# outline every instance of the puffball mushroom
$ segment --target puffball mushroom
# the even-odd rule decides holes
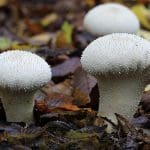
[[[33,96],[36,90],[46,84],[51,78],[51,70],[49,65],[40,57],[30,52],[24,51],[19,51],[13,50],[15,51],[10,51],[4,52],[0,54],[0,92],[4,109],[6,114],[7,121],[10,122],[21,122],[32,123],[33,121],[33,109],[34,103]]]
[[[92,9],[86,14],[84,19],[83,24],[86,30],[90,33],[96,36],[99,36],[114,33],[135,33],[139,30],[140,26],[139,20],[138,19],[132,11],[128,8],[120,4],[114,3],[108,3],[106,4],[102,4],[97,6]]]
[[[122,33],[115,33],[108,35],[104,36],[97,39],[87,46],[87,47],[83,52],[81,59],[81,63],[84,69],[89,73],[93,75],[97,78],[100,95],[99,105],[99,109],[100,115],[105,116],[112,120],[112,121],[116,122],[114,113],[118,113],[129,119],[131,119],[136,110],[145,84],[144,77],[147,68],[150,64],[150,42],[137,36],[132,34]]]

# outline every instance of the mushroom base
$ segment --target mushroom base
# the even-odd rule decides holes
[[[104,116],[112,120],[115,124],[117,121],[114,113],[117,113],[129,119],[132,119],[133,115],[136,111],[140,100],[143,89],[142,81],[140,76],[136,75],[133,75],[129,77],[125,76],[121,77],[112,76],[107,78],[100,77],[96,78],[98,79],[99,90],[100,94],[99,111],[100,116]]]
[[[5,110],[6,118],[8,122],[21,122],[32,123],[34,121],[33,117],[33,113],[34,101],[32,100],[35,92],[23,91],[14,91],[6,90],[7,89],[3,90],[1,94],[3,106]]]

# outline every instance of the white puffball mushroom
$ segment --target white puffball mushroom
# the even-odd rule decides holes
[[[44,59],[43,59],[37,55],[30,52],[13,50],[14,51],[9,51],[1,53],[0,56],[0,94],[5,112],[6,114],[6,118],[8,122],[21,122],[32,123],[34,119],[33,116],[33,112],[34,102],[33,97],[36,90],[44,85],[49,81],[51,80],[51,71],[50,66],[46,63]]]
[[[144,89],[144,85],[145,83],[144,78],[146,71],[150,64],[150,42],[142,38],[132,34],[122,33],[116,33],[104,36],[97,39],[87,46],[87,47],[83,52],[81,59],[82,66],[87,72],[93,75],[97,78],[100,95],[99,105],[99,109],[100,115],[105,116],[112,120],[112,121],[116,122],[116,119],[114,113],[118,113],[129,119],[131,119],[137,108],[142,93]]]
[[[108,3],[106,4],[102,4],[97,6],[92,9],[85,15],[83,23],[85,29],[90,33],[96,36],[99,36],[114,33],[135,33],[139,30],[140,26],[140,24],[138,19],[132,11],[128,8],[127,7],[120,4],[114,3]]]

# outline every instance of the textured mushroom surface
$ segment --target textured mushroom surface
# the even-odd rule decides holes
[[[30,52],[24,51],[9,51],[0,54],[0,64],[1,68],[0,69],[0,86],[4,88],[4,87],[21,89],[30,89],[42,86],[46,83],[51,79],[51,70],[49,65],[40,57]]]
[[[115,3],[109,3],[107,4],[103,4],[95,7],[88,12],[85,17],[83,23],[86,30],[92,34],[96,36],[109,34],[118,32],[119,33],[134,33],[138,31],[140,26],[139,22],[137,18],[132,11],[128,8],[122,5]]]
[[[120,33],[116,33],[108,35],[101,37],[92,42],[84,51],[81,58],[81,62],[84,69],[88,72],[94,75],[95,74],[105,74],[109,72],[113,73],[117,72],[118,73],[127,73],[130,71],[142,70],[149,66],[150,64],[150,42],[142,38],[132,34]]]

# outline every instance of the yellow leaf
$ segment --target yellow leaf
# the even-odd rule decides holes
[[[96,2],[94,1],[96,0],[84,0],[86,5],[90,7],[94,6]]]
[[[71,24],[66,21],[62,24],[61,29],[64,33],[67,41],[68,43],[72,43],[72,34],[73,28]]]
[[[138,4],[132,7],[132,11],[134,12],[140,21],[143,26],[144,27],[150,30],[150,10],[146,9],[144,5],[140,4]]]
[[[3,6],[7,5],[8,1],[9,0],[0,0],[0,7],[4,7]]]
[[[64,32],[63,31],[59,31],[59,33],[58,31],[56,35],[56,39],[55,43],[57,48],[61,48],[69,46],[68,45],[68,43]]]
[[[37,44],[35,45],[40,44],[38,45],[46,44],[53,38],[54,34],[53,34],[46,32],[45,33],[41,33],[33,36],[29,39],[29,42],[32,44]]]
[[[56,21],[58,17],[58,15],[54,13],[53,14],[49,14],[44,17],[40,22],[42,25],[43,26],[47,26],[52,23]]]
[[[145,30],[142,30],[142,29],[138,31],[137,34],[138,35],[148,40],[150,40],[150,32]]]
[[[150,91],[150,84],[149,84],[145,87],[144,92],[146,92]]]
[[[28,50],[34,52],[35,52],[38,47],[36,46],[25,44],[14,43],[16,42],[12,43],[10,50],[12,49],[12,50],[16,49],[17,50]]]

